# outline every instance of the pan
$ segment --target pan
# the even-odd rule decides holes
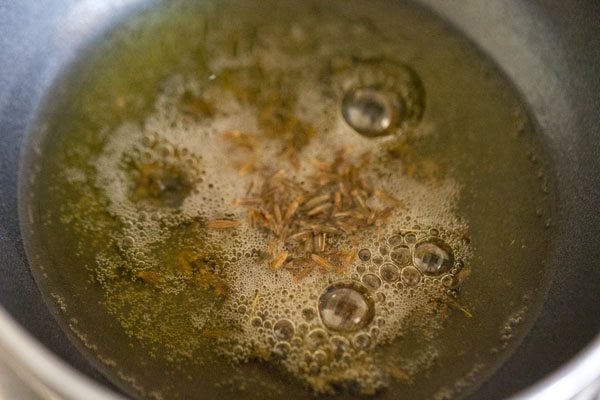
[[[465,36],[495,63],[519,92],[538,126],[538,133],[552,170],[557,205],[548,260],[552,278],[542,310],[520,344],[499,368],[466,397],[472,399],[522,398],[527,399],[594,399],[600,392],[600,303],[596,295],[600,292],[599,246],[600,222],[600,114],[600,69],[600,6],[595,1],[533,1],[487,2],[468,0],[459,3],[424,0],[417,5],[442,18]],[[30,134],[45,95],[86,46],[132,15],[154,7],[156,3],[140,1],[90,1],[47,0],[8,2],[0,5],[0,150],[0,313],[0,361],[8,367],[0,386],[11,387],[13,399],[55,395],[66,398],[119,398],[123,392],[109,381],[81,352],[65,333],[47,306],[31,274],[19,223],[19,181],[25,155],[32,151]]]

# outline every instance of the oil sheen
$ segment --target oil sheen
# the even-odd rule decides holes
[[[24,235],[34,277],[66,332],[98,368],[125,392],[139,398],[302,398],[322,396],[443,399],[467,396],[500,365],[534,322],[550,278],[544,260],[551,233],[551,184],[532,121],[513,86],[473,45],[427,11],[410,4],[385,2],[268,2],[168,2],[133,16],[90,45],[48,93],[33,136],[32,150],[21,185]]]

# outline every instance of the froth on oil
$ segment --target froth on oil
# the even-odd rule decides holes
[[[469,256],[468,227],[453,211],[460,196],[460,186],[450,178],[403,173],[403,168],[412,168],[395,159],[388,148],[420,128],[419,136],[428,132],[418,124],[424,107],[424,90],[415,71],[403,64],[374,60],[339,59],[324,88],[323,75],[329,60],[309,71],[250,63],[215,69],[212,79],[205,81],[176,76],[167,81],[143,127],[126,123],[111,133],[101,155],[96,159],[96,186],[109,199],[108,211],[122,222],[122,229],[114,235],[133,278],[174,297],[188,290],[189,285],[198,285],[213,297],[193,317],[200,336],[208,318],[214,326],[210,334],[219,342],[216,351],[236,362],[265,361],[282,367],[320,394],[346,390],[369,395],[385,389],[393,377],[393,363],[380,355],[382,348],[402,336],[406,318],[437,313],[425,327],[433,336],[449,303],[453,303]],[[149,249],[165,246],[169,232],[183,225],[199,244],[175,250],[169,266]],[[111,281],[102,274],[113,273],[105,255],[99,255],[99,280],[110,290]],[[280,83],[301,74],[303,84]],[[300,107],[303,98],[312,98],[311,108]],[[323,114],[314,109],[325,105],[335,109]],[[352,89],[369,88],[359,99]],[[377,101],[389,102],[399,109],[387,109]],[[253,89],[263,75],[260,92]]]

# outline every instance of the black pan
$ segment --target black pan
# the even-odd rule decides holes
[[[544,307],[535,324],[518,349],[496,374],[470,396],[475,399],[499,399],[521,391],[558,369],[591,344],[600,331],[600,97],[600,1],[525,0],[499,1],[466,0],[452,1],[423,0],[422,2],[465,34],[496,62],[521,93],[540,127],[541,139],[553,165],[559,209],[554,224],[554,242],[550,259],[554,270],[554,279]],[[105,385],[110,385],[79,353],[68,340],[46,307],[29,271],[20,235],[17,194],[20,156],[29,126],[41,98],[63,68],[76,56],[78,49],[124,16],[147,4],[142,1],[0,0],[0,303],[16,321],[48,349],[87,376]],[[600,368],[592,363],[587,372],[600,377]]]

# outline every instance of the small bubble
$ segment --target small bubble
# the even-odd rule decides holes
[[[386,298],[384,293],[382,292],[377,292],[375,296],[375,297],[377,301],[382,303],[384,302]]]
[[[324,330],[317,328],[308,333],[306,339],[306,343],[309,349],[314,350],[321,348],[325,343],[327,339],[327,334]]]
[[[259,317],[254,317],[251,321],[252,326],[257,328],[262,327],[263,322],[261,318]]]
[[[388,242],[390,246],[394,247],[399,245],[402,244],[403,239],[402,238],[400,235],[393,235],[388,238]]]
[[[416,241],[416,235],[413,233],[409,233],[405,235],[405,239],[406,243],[410,244],[414,244]]]
[[[166,158],[167,157],[173,156],[175,153],[175,148],[171,145],[167,143],[164,143],[158,150],[161,156]]]
[[[461,261],[457,261],[454,266],[454,268],[458,271],[462,270],[463,266],[464,268],[464,263]]]
[[[305,321],[306,320],[308,322],[312,321],[316,316],[316,312],[314,309],[310,308],[306,308],[302,310],[302,315]]]
[[[302,346],[303,342],[301,338],[297,337],[295,337],[290,341],[291,345],[295,348],[298,348]]]
[[[394,282],[400,279],[400,270],[394,264],[388,263],[384,263],[380,268],[380,274],[383,280],[387,282]]]
[[[291,345],[289,343],[285,342],[279,342],[277,343],[276,343],[273,349],[273,353],[278,357],[283,358],[287,358],[287,357],[290,353],[292,349]]]
[[[142,145],[146,147],[153,147],[157,142],[157,136],[155,133],[151,133],[143,136],[142,141]]]
[[[390,250],[388,246],[384,245],[382,245],[381,247],[380,245],[379,251],[382,256],[385,256],[389,254]]]
[[[390,255],[391,259],[400,266],[404,266],[410,263],[411,259],[411,253],[409,247],[404,245],[394,247]]]
[[[272,325],[271,321],[267,320],[268,321],[264,321],[263,326],[265,329],[269,329],[273,326]]]
[[[317,375],[320,371],[320,366],[318,363],[314,362],[313,362],[309,364],[309,374],[313,375]]]
[[[384,92],[373,88],[359,88],[348,91],[343,98],[342,103],[342,114],[347,123],[357,132],[366,136],[372,137],[385,135],[389,133],[389,128],[395,124],[403,110],[403,106],[399,98],[391,93]]]
[[[362,274],[365,272],[366,272],[366,270],[365,266],[361,264],[360,266],[359,264],[356,268],[357,273]]]
[[[350,347],[350,344],[346,338],[339,336],[333,336],[330,340],[330,345],[332,346],[334,358],[338,359],[338,360],[342,358],[348,351]]]
[[[421,276],[419,272],[415,267],[411,266],[406,266],[408,267],[403,268],[401,272],[401,277],[403,282],[408,286],[415,286],[420,282]]]
[[[327,353],[323,350],[318,350],[313,353],[313,359],[317,364],[322,365],[327,361]]]
[[[245,353],[244,348],[240,345],[236,345],[232,348],[232,352],[238,355],[243,355]]]
[[[371,344],[371,336],[366,333],[363,332],[356,334],[353,339],[353,346],[358,349],[364,349],[368,348]]]
[[[453,275],[448,274],[448,275],[443,276],[441,280],[442,285],[448,288],[453,288],[457,286],[458,284],[459,283],[457,278]]]
[[[305,372],[307,371],[309,367],[308,366],[308,362],[304,361],[300,361],[298,364],[298,369],[299,367],[300,371]]]
[[[344,331],[348,332],[357,330],[365,326],[370,323],[374,315],[374,306],[373,301],[369,295],[367,288],[355,282],[338,282],[328,287],[319,299],[319,314],[324,325],[328,328],[335,331]]]
[[[432,240],[420,243],[416,245],[413,257],[414,265],[424,273],[438,275],[448,271],[452,267],[453,259],[452,252],[449,246],[444,242],[438,239]]]
[[[376,256],[375,258],[374,256],[372,262],[376,265],[378,266],[382,264],[384,260],[383,259],[381,256]]]
[[[371,257],[371,253],[370,250],[365,248],[366,249],[362,249],[358,252],[358,256],[360,260],[364,262],[369,261]]]
[[[381,285],[381,281],[379,277],[374,274],[367,274],[362,277],[362,281],[365,286],[370,289],[374,290],[378,289]]]
[[[135,243],[135,239],[131,236],[125,236],[122,240],[122,245],[127,248],[128,248],[134,245]]]
[[[370,330],[370,334],[373,338],[377,338],[379,336],[380,332],[380,328],[376,327],[378,326],[372,326]]]

